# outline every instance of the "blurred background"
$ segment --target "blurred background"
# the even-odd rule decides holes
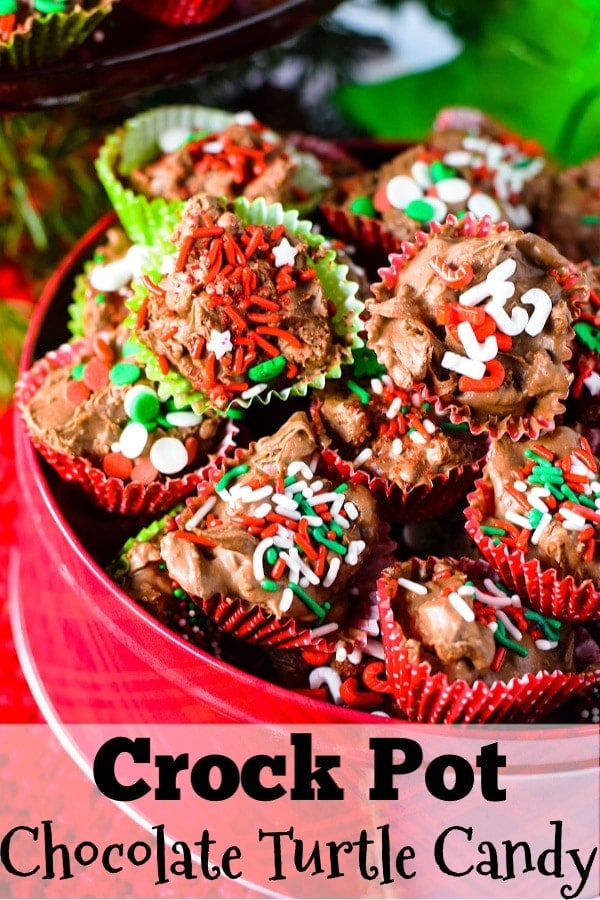
[[[187,83],[164,91],[153,88],[120,101],[54,109],[49,113],[4,114],[0,122],[0,408],[8,403],[27,318],[44,281],[70,245],[109,207],[92,165],[97,149],[107,131],[142,108],[173,102],[200,103],[234,110],[248,109],[272,127],[284,131],[301,130],[329,138],[373,137],[412,140],[425,136],[439,108],[449,105],[477,106],[524,136],[537,139],[551,157],[566,166],[597,155],[600,138],[600,1],[592,0],[485,0],[346,0],[328,16],[284,43],[241,60],[228,62]]]

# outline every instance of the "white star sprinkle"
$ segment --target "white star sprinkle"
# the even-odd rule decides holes
[[[233,349],[230,332],[229,330],[222,332],[212,328],[209,341],[208,341],[206,346],[208,351],[213,352],[218,360]]]
[[[282,267],[286,265],[293,265],[297,254],[297,249],[292,246],[285,236],[278,245],[273,247],[273,251],[276,267]]]

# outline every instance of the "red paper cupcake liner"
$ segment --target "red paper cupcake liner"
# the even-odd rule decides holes
[[[473,486],[477,477],[481,473],[482,462],[454,467],[449,473],[435,475],[427,482],[404,488],[392,481],[372,474],[361,468],[356,468],[331,448],[325,448],[322,452],[322,459],[325,468],[352,484],[365,486],[376,499],[382,516],[389,522],[406,524],[436,518],[442,515],[463,499]]]
[[[474,422],[467,404],[455,399],[441,397],[426,386],[423,393],[424,398],[433,404],[437,414],[447,415],[454,424],[466,423],[473,435],[487,433],[493,440],[507,434],[515,441],[522,438],[537,439],[541,434],[554,428],[557,419],[565,410],[566,397],[554,396],[546,412],[518,416],[513,418],[509,415],[493,420]],[[401,250],[390,255],[387,266],[379,270],[378,275],[383,279],[391,273],[395,276],[432,238],[441,233],[452,234],[457,237],[487,236],[493,232],[500,233],[511,229],[507,222],[492,223],[488,215],[479,219],[468,213],[461,219],[449,213],[443,223],[433,222],[429,223],[429,232],[416,231],[413,242],[402,241]],[[565,265],[560,269],[549,272],[565,293],[570,307],[576,318],[582,305],[587,300],[588,292],[581,271],[566,259]],[[571,339],[574,334],[573,330],[556,350],[556,361],[567,368],[572,352]],[[373,293],[377,296],[380,282],[372,284]]]
[[[289,617],[278,618],[261,607],[240,599],[217,595],[210,598],[193,597],[194,601],[206,616],[212,620],[219,628],[238,639],[265,647],[288,649],[310,647],[314,650],[332,654],[340,643],[344,644],[348,653],[354,648],[365,649],[368,639],[373,637],[372,627],[378,615],[376,585],[378,576],[384,567],[391,565],[396,544],[390,537],[389,525],[381,523],[379,540],[347,589],[356,592],[355,608],[335,630],[326,631],[328,625],[310,627],[303,623]]]
[[[206,23],[217,17],[231,5],[231,0],[122,0],[139,13],[152,19],[160,21],[168,25],[198,25]]]
[[[389,254],[401,253],[402,239],[383,225],[381,221],[367,216],[354,214],[325,201],[319,208],[328,230],[328,236],[340,239],[356,248],[358,258],[364,259],[367,265],[374,269],[387,263]]]
[[[398,708],[411,721],[430,724],[521,723],[536,722],[547,716],[573,694],[600,680],[600,672],[569,673],[541,671],[514,678],[507,682],[498,681],[490,685],[479,679],[470,685],[464,680],[449,681],[444,672],[432,675],[430,663],[411,661],[405,642],[405,636],[394,616],[390,578],[384,572],[377,584],[380,618],[385,657],[387,678]]]
[[[536,610],[545,615],[568,621],[583,621],[600,618],[600,591],[591,579],[578,582],[571,574],[561,577],[553,567],[545,567],[536,559],[528,559],[524,551],[511,549],[501,542],[495,546],[492,539],[481,530],[482,521],[493,513],[493,495],[490,487],[484,479],[477,479],[473,492],[467,496],[468,505],[465,511],[467,531],[481,553],[509,589],[516,592]]]
[[[32,445],[64,481],[77,484],[95,504],[108,512],[124,515],[156,514],[167,511],[178,502],[192,493],[199,483],[211,477],[215,469],[234,449],[237,429],[231,421],[227,420],[224,434],[216,450],[210,454],[206,464],[180,477],[175,477],[145,485],[108,476],[88,460],[59,451],[36,439],[32,439]],[[85,338],[70,344],[64,344],[44,356],[22,375],[15,386],[14,396],[17,407],[22,407],[30,401],[52,371],[63,366],[74,365],[92,344]]]

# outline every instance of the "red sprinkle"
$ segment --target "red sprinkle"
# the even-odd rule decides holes
[[[111,452],[106,455],[102,462],[102,466],[103,470],[108,477],[113,477],[124,481],[130,478],[133,468],[133,464],[131,460],[127,458],[122,454],[117,452]]]
[[[86,365],[83,371],[83,381],[91,391],[97,391],[101,390],[107,386],[109,382],[109,366],[101,359],[94,357]]]
[[[86,401],[90,395],[90,389],[83,381],[75,380],[70,380],[65,385],[63,395],[66,401],[76,407],[80,405]]]
[[[157,479],[159,475],[159,473],[147,457],[143,457],[136,462],[131,471],[130,478],[132,482],[134,482],[146,485],[151,483]]]

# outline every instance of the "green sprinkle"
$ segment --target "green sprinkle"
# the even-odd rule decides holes
[[[484,534],[492,536],[495,535],[503,536],[506,535],[506,530],[498,527],[486,525],[481,525],[480,529]]]
[[[271,579],[263,579],[260,583],[260,587],[264,590],[270,592],[274,592],[278,591],[279,587],[277,582]]]
[[[500,539],[501,538],[495,537],[492,539],[492,543],[494,546],[498,546],[502,543]]]
[[[429,171],[431,178],[434,183],[451,177],[455,177],[457,173],[455,169],[447,166],[440,160],[436,160],[429,166]]]
[[[80,363],[72,368],[70,373],[72,380],[82,380],[84,368],[85,368],[85,363]]]
[[[503,622],[496,619],[498,627],[494,633],[494,637],[496,641],[517,654],[522,657],[525,657],[529,654],[526,648],[512,640],[507,636],[505,626]]]
[[[356,215],[363,215],[371,218],[375,217],[376,213],[373,203],[370,197],[366,196],[355,197],[350,203],[349,208],[350,212]]]
[[[405,405],[400,407],[400,411],[402,414],[406,414],[410,412],[411,407],[409,405]]]
[[[277,561],[279,554],[275,547],[269,547],[266,552],[265,556],[266,560],[269,565],[273,565]]]
[[[298,596],[313,613],[322,619],[330,608],[330,604],[326,603],[322,606],[315,601],[312,597],[297,584],[289,581],[289,587],[296,596]]]
[[[335,533],[339,537],[343,537],[344,533],[344,529],[335,521],[328,522],[329,529]]]
[[[527,517],[532,529],[535,530],[540,522],[542,518],[542,513],[539,509],[533,508],[527,512]]]
[[[456,216],[459,220],[463,218],[467,213],[467,209],[463,209],[455,213]]]
[[[36,11],[47,14],[52,13],[65,12],[66,8],[67,0],[34,0],[33,6]]]
[[[580,504],[592,509],[596,509],[595,502],[586,495],[585,494],[575,495],[571,489],[570,493],[574,496],[567,495],[567,490],[569,490],[566,485],[563,489],[563,491],[569,498],[573,502],[579,502]]]
[[[386,373],[386,368],[378,362],[374,351],[369,348],[362,347],[360,348],[354,348],[352,352],[353,360],[352,370],[354,378],[367,377],[377,377]]]
[[[101,305],[105,303],[106,299],[106,295],[104,293],[100,293],[96,295],[95,302],[99,305]]]
[[[346,382],[348,387],[354,394],[356,394],[362,404],[368,404],[370,400],[370,396],[369,393],[354,381],[350,379]]]
[[[553,641],[558,640],[560,629],[562,624],[559,620],[545,617],[540,613],[534,610],[526,610],[522,611],[526,620],[535,622],[539,625],[546,639]]]
[[[236,419],[238,420],[244,418],[245,411],[234,407],[230,407],[226,410],[225,415],[226,417],[232,419]]]
[[[116,385],[123,385],[132,384],[139,379],[141,372],[140,367],[130,362],[119,362],[112,366],[109,373],[109,380]]]
[[[215,484],[215,490],[218,492],[225,489],[230,482],[239,476],[245,474],[249,471],[250,467],[248,464],[240,464],[235,466],[223,475],[219,481]]]
[[[414,199],[404,209],[405,214],[410,218],[420,222],[428,222],[432,221],[435,215],[435,210],[432,204],[422,199]]]
[[[287,487],[295,483],[297,480],[295,475],[289,475],[291,476],[287,476],[284,480],[284,486]]]
[[[250,380],[257,382],[269,381],[275,378],[285,369],[287,362],[285,356],[280,355],[264,361],[250,368],[247,373]]]
[[[348,488],[348,484],[344,482],[343,482],[337,486],[334,490],[335,493],[343,493]]]
[[[428,412],[430,410],[431,406],[431,404],[427,401],[422,403],[422,409],[426,412]]]
[[[523,451],[526,457],[535,461],[540,465],[545,467],[551,465],[549,461],[544,458],[531,449],[528,448]]]
[[[581,216],[580,220],[581,224],[586,225],[596,225],[600,224],[600,215],[589,214]]]
[[[600,330],[591,323],[587,322],[577,322],[572,326],[578,338],[583,345],[595,352],[600,352]]]
[[[166,429],[172,428],[173,426],[166,418],[162,413],[157,416],[157,424]]]
[[[162,571],[166,571],[166,567],[167,568],[165,561],[161,561],[158,566],[159,570]]]
[[[316,528],[312,533],[315,540],[343,557],[347,554],[347,548],[342,544],[324,537]]]
[[[173,596],[178,599],[187,599],[187,593],[180,587],[178,587],[173,590]]]
[[[105,258],[104,254],[97,252],[95,252],[93,258],[93,262],[100,264],[104,262],[105,262]]]
[[[550,481],[546,485],[547,488],[554,497],[559,500],[564,500],[563,490],[554,486]]]
[[[130,406],[130,418],[135,422],[139,422],[145,424],[156,420],[160,407],[160,403],[156,394],[143,392],[135,396]]]

